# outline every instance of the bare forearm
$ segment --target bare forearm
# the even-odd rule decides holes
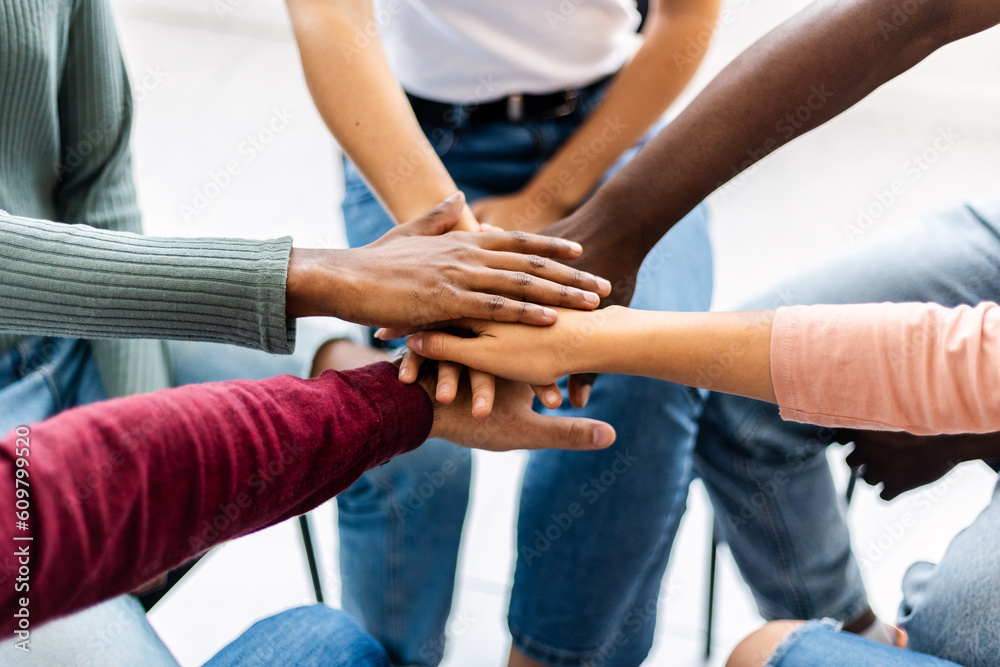
[[[628,221],[632,230],[641,230],[643,243],[651,247],[671,226],[718,187],[781,146],[841,113],[890,79],[913,66],[942,45],[1000,22],[1000,4],[983,0],[909,3],[913,13],[899,16],[901,3],[890,0],[830,0],[816,3],[767,35],[729,65],[689,107],[580,210],[599,220]]]
[[[594,372],[646,376],[686,385],[775,402],[770,365],[770,345],[773,311],[716,313],[664,313],[616,308],[585,315],[596,320],[602,318],[593,335],[583,339],[585,347],[577,372]]]
[[[415,119],[404,92],[390,72],[378,35],[370,0],[288,0],[287,5],[300,51],[306,80],[320,114],[346,154],[350,157],[397,223],[414,218],[458,189],[437,156]],[[478,230],[478,225],[467,208],[457,229]]]
[[[719,0],[671,0],[654,12],[644,33],[645,39],[632,61],[621,70],[600,106],[528,185],[529,195],[558,192],[555,205],[565,214],[576,208],[619,157],[642,137],[684,90],[702,61],[707,44],[691,54],[691,44],[699,44],[703,35],[710,35],[719,11]]]

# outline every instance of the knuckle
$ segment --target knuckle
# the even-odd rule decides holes
[[[439,336],[430,335],[425,337],[424,346],[425,344],[425,350],[428,356],[440,356],[444,351],[444,347],[443,342]],[[441,372],[447,373],[446,367],[441,367]]]
[[[573,283],[578,285],[582,283],[584,279],[584,273],[578,269],[573,269],[571,278]]]
[[[523,272],[517,272],[515,275],[515,280],[518,287],[525,289],[531,286],[534,282],[533,276]]]
[[[489,312],[496,313],[503,310],[506,300],[504,297],[498,295],[494,295],[489,297],[488,296],[487,305]]]
[[[536,255],[529,255],[527,258],[528,265],[534,270],[540,270],[544,268],[548,265],[548,260],[540,256]]]
[[[569,421],[569,422],[565,427],[565,437],[567,442],[574,445],[579,445],[584,443],[585,437],[584,429],[580,422],[574,419]]]
[[[524,245],[528,240],[528,236],[525,232],[520,230],[516,230],[511,232],[510,233],[512,239],[518,243]]]

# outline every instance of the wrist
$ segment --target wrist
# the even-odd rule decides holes
[[[588,372],[610,374],[618,374],[622,367],[622,350],[630,348],[628,337],[631,317],[634,311],[622,306],[612,305],[587,314],[592,317],[596,325],[593,329],[592,334],[586,337],[587,344],[580,357],[579,368],[576,372]]]
[[[439,438],[448,439],[446,433],[444,416],[441,410],[440,404],[435,400],[437,383],[437,363],[425,362],[419,371],[417,379],[414,384],[420,387],[426,394],[431,405],[433,417],[431,429],[427,439]]]
[[[546,209],[549,219],[556,219],[563,218],[577,208],[585,196],[576,194],[573,187],[576,178],[567,168],[551,174],[549,168],[543,168],[529,183],[522,191],[522,197],[536,206]]]
[[[357,289],[357,280],[350,268],[350,259],[355,251],[293,248],[290,255],[286,281],[286,313],[289,318],[316,316],[332,316],[355,322],[346,306],[354,301],[353,296]]]

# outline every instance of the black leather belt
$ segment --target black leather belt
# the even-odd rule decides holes
[[[426,125],[457,128],[465,125],[495,122],[511,122],[546,121],[571,115],[577,110],[581,97],[598,91],[613,77],[609,76],[585,87],[538,95],[516,94],[493,101],[480,104],[449,104],[426,99],[408,93],[407,97],[419,122]]]

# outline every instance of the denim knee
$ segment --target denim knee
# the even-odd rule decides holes
[[[384,648],[344,612],[321,604],[289,610],[258,622],[212,658],[204,667],[226,667],[231,666],[251,667],[277,664],[294,665],[300,667],[392,667]]]
[[[845,665],[877,665],[885,667],[958,667],[953,663],[909,650],[905,650],[868,640],[850,633],[838,631],[836,624],[826,620],[808,622],[791,633],[779,644],[766,662],[764,667],[841,667]]]
[[[1000,649],[1000,616],[997,603],[1000,598],[1000,555],[995,547],[1000,533],[1000,484],[998,484],[990,504],[971,525],[954,538],[938,565],[919,562],[910,567],[903,579],[904,599],[899,610],[899,622],[910,635],[910,647],[973,667],[996,665]]]

